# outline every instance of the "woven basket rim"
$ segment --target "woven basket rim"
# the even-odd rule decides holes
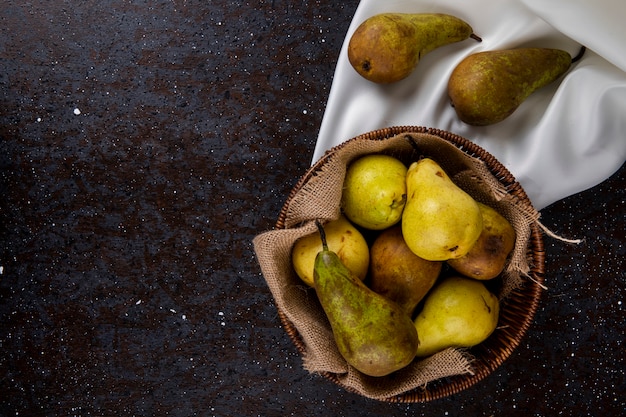
[[[475,359],[472,364],[475,373],[444,378],[429,383],[427,387],[417,388],[402,394],[382,399],[383,402],[406,403],[426,402],[452,395],[469,388],[496,370],[512,353],[517,348],[530,326],[538,308],[543,288],[545,268],[545,256],[543,238],[540,227],[535,222],[532,226],[527,252],[531,260],[530,278],[524,286],[515,290],[504,300],[500,313],[500,330],[486,341],[470,350]],[[295,195],[323,165],[327,159],[349,142],[359,140],[384,140],[403,133],[421,133],[437,136],[449,142],[467,154],[480,159],[511,195],[515,196],[520,202],[532,205],[522,186],[508,170],[489,152],[464,137],[444,130],[419,126],[394,126],[368,132],[352,138],[326,151],[322,157],[311,166],[293,187],[279,214],[275,228],[284,229],[289,204]],[[282,325],[300,354],[304,354],[306,349],[297,329],[289,320],[283,311],[278,308],[278,315]],[[342,384],[337,375],[329,372],[321,372],[322,376],[351,392],[357,393],[355,390]]]

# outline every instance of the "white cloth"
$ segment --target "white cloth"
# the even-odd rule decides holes
[[[314,163],[330,148],[362,133],[389,126],[412,125],[431,127],[450,131],[471,140],[491,153],[516,177],[537,209],[598,184],[615,172],[626,161],[626,24],[626,0],[393,0],[362,0],[357,9],[341,50],[313,158]],[[560,79],[534,93],[508,118],[498,124],[482,127],[469,126],[460,121],[449,104],[446,87],[450,73],[465,56],[480,51],[528,46],[561,48],[576,56],[582,44],[588,48],[582,60],[577,63]],[[361,78],[350,65],[347,58],[347,42],[357,26],[368,17],[382,12],[438,12],[452,14],[468,22],[483,41],[479,43],[471,39],[441,47],[423,57],[416,69],[408,78],[391,85],[378,85]]]

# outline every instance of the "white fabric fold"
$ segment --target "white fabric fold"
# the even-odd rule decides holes
[[[580,0],[440,0],[436,1],[420,0],[388,1],[362,0],[357,9],[341,50],[313,158],[314,163],[330,148],[360,134],[384,127],[402,125],[417,125],[447,130],[470,139],[494,155],[521,183],[536,208],[540,209],[556,201],[593,186],[606,179],[626,161],[626,27],[617,20],[626,16],[626,3],[621,0],[597,0],[593,2]],[[498,124],[482,127],[469,126],[460,121],[451,107],[447,95],[447,81],[454,67],[467,55],[480,51],[528,46],[561,48],[575,56],[583,43],[588,49],[585,56],[558,80],[531,95],[511,116]],[[438,12],[452,14],[466,20],[484,41],[480,43],[471,39],[439,48],[423,57],[413,74],[400,82],[390,85],[378,85],[361,78],[350,65],[347,58],[347,42],[357,26],[368,17],[382,12]]]

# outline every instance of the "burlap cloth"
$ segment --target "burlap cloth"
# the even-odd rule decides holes
[[[529,276],[527,249],[531,232],[530,225],[538,220],[539,214],[529,202],[521,202],[507,190],[482,161],[467,154],[441,137],[425,133],[403,133],[384,140],[360,138],[350,140],[331,150],[323,157],[324,161],[291,197],[285,206],[284,228],[261,233],[252,240],[263,275],[279,309],[296,328],[305,346],[303,357],[304,368],[313,373],[329,372],[336,374],[340,384],[369,398],[382,399],[401,394],[444,377],[472,373],[472,357],[466,350],[449,349],[424,359],[416,359],[406,368],[384,377],[371,377],[363,374],[347,364],[336,347],[330,326],[313,289],[306,286],[296,275],[291,264],[291,252],[294,242],[300,237],[317,231],[314,220],[328,221],[339,217],[342,186],[347,166],[355,159],[365,154],[382,153],[394,156],[408,164],[422,157],[430,157],[439,163],[456,184],[478,200],[493,207],[511,222],[516,231],[516,245],[502,275],[503,284],[499,297],[503,299]]]

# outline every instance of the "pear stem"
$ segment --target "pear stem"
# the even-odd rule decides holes
[[[320,234],[320,236],[322,243],[322,247],[324,251],[328,251],[328,247],[327,244],[325,231],[320,221],[316,219],[315,222]]]
[[[576,56],[572,58],[571,63],[574,63],[580,60],[583,56],[586,50],[586,47],[582,45],[577,55]]]
[[[416,142],[413,136],[409,135],[406,135],[405,138],[409,140],[410,144],[416,152],[421,153],[422,150],[421,150],[419,146]]]
[[[471,35],[470,33],[470,38],[471,38],[477,41],[478,42],[482,42],[482,38],[477,35],[473,33]]]

